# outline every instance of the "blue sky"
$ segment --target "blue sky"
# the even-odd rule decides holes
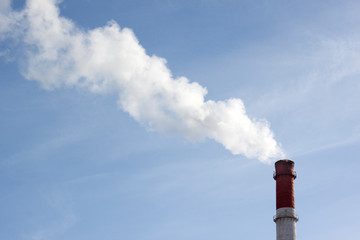
[[[154,0],[118,1],[64,0],[56,6],[50,1],[28,1],[38,5],[40,10],[58,8],[61,18],[70,20],[72,25],[65,40],[46,34],[32,34],[30,19],[7,29],[9,16],[24,9],[25,1],[0,0],[0,40],[0,171],[1,239],[29,239],[33,240],[64,239],[115,239],[140,240],[161,239],[275,239],[275,224],[271,221],[275,211],[275,182],[272,178],[273,164],[261,158],[275,139],[288,158],[294,160],[298,177],[295,182],[297,214],[301,217],[297,227],[298,239],[357,239],[360,193],[357,187],[360,182],[357,176],[360,134],[360,82],[360,64],[359,3],[355,1],[236,1],[199,0],[193,1]],[[190,85],[178,80],[176,89],[190,94],[190,106],[179,94],[171,95],[184,100],[184,105],[173,102],[169,105],[151,99],[133,107],[134,88],[120,82],[121,87],[113,85],[113,76],[120,76],[130,68],[137,67],[137,61],[112,62],[111,48],[104,54],[105,64],[86,65],[94,59],[84,57],[87,53],[74,54],[74,42],[84,36],[89,43],[93,39],[86,35],[95,29],[100,31],[98,40],[106,42],[105,47],[119,47],[115,37],[132,36],[122,32],[124,28],[130,28],[147,54],[143,56],[153,67],[160,62],[153,54],[167,61],[166,66],[172,73],[171,81],[163,80],[172,92],[171,84],[184,75]],[[233,128],[234,132],[243,131],[245,137],[233,140],[247,144],[252,141],[259,143],[245,148],[232,147],[224,132],[231,136],[231,130],[212,131],[195,124],[188,115],[199,110],[199,95],[220,105],[210,104],[209,111],[225,115],[233,112],[227,99],[242,99],[247,115],[237,115],[252,127],[245,116],[255,122],[265,118],[273,135],[264,135],[269,141],[262,142],[262,130],[253,135],[243,129]],[[118,26],[120,30],[106,32],[104,26]],[[145,81],[141,83],[142,93],[147,94]],[[163,113],[172,120],[184,119],[174,123],[162,117]],[[200,86],[207,89],[207,94],[202,96]],[[152,111],[152,102],[161,106]],[[139,79],[152,79],[148,74]],[[160,91],[157,96],[168,96]],[[141,52],[135,43],[134,49]],[[230,152],[242,151],[235,155]]]

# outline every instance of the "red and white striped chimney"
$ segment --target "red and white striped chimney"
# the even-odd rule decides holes
[[[296,222],[299,220],[295,212],[294,182],[294,180],[296,177],[296,173],[294,170],[294,162],[290,160],[284,159],[285,160],[280,160],[275,163],[275,171],[273,177],[276,181],[276,214],[273,219],[276,224],[276,228],[277,240],[296,240]]]

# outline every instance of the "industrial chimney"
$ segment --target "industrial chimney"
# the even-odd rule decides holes
[[[284,159],[285,160],[280,160],[275,163],[275,171],[273,177],[276,181],[276,214],[273,219],[276,224],[276,228],[277,240],[296,240],[296,222],[299,220],[295,212],[294,182],[294,180],[296,177],[296,173],[294,170],[294,162],[290,160]]]

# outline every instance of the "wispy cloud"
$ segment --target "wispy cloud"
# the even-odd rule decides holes
[[[50,221],[45,225],[36,230],[32,233],[27,234],[23,236],[23,239],[40,240],[46,240],[53,239],[57,238],[66,232],[66,231],[77,223],[78,219],[74,212],[73,208],[73,204],[70,198],[63,193],[59,191],[60,192],[54,192],[50,194],[45,196],[46,199],[49,206],[56,214],[52,219],[54,220]]]
[[[277,85],[262,96],[252,102],[252,109],[257,109],[259,114],[279,119],[278,124],[281,124],[282,132],[278,132],[287,143],[287,148],[291,155],[299,155],[307,153],[311,149],[323,150],[345,144],[350,144],[358,140],[359,125],[356,119],[360,119],[359,113],[360,109],[357,103],[360,99],[359,95],[360,85],[359,79],[360,75],[360,36],[353,35],[349,36],[345,35],[333,37],[307,33],[304,42],[301,52],[291,52],[287,54],[282,53],[282,61],[288,63],[284,80],[279,81]],[[286,132],[287,136],[282,135]],[[307,138],[312,135],[311,139]]]
[[[40,161],[48,156],[57,152],[61,152],[65,148],[70,145],[82,141],[86,137],[88,133],[80,132],[69,132],[72,131],[68,129],[63,133],[58,134],[51,136],[40,142],[35,142],[28,147],[24,149],[19,148],[16,153],[6,158],[1,161],[1,165],[12,165],[25,162],[23,161]]]

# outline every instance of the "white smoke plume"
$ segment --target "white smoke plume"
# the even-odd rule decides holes
[[[67,86],[87,89],[95,93],[113,93],[118,94],[119,98],[118,102],[121,108],[139,122],[149,128],[170,134],[177,134],[191,140],[198,140],[206,138],[214,139],[223,145],[234,154],[242,154],[249,158],[256,158],[263,162],[271,162],[273,158],[283,157],[283,152],[273,135],[266,120],[251,119],[247,116],[243,102],[239,99],[231,99],[224,101],[203,100],[208,90],[195,82],[191,82],[185,77],[174,78],[166,64],[166,60],[157,56],[148,56],[131,29],[121,27],[114,21],[109,22],[106,26],[86,31],[78,27],[70,20],[60,16],[56,0],[28,0],[24,9],[17,12],[10,9],[9,1],[0,0],[3,8],[0,12],[0,40],[8,39],[17,40],[26,55],[23,65],[23,74],[27,79],[37,81],[46,89],[53,89]]]

